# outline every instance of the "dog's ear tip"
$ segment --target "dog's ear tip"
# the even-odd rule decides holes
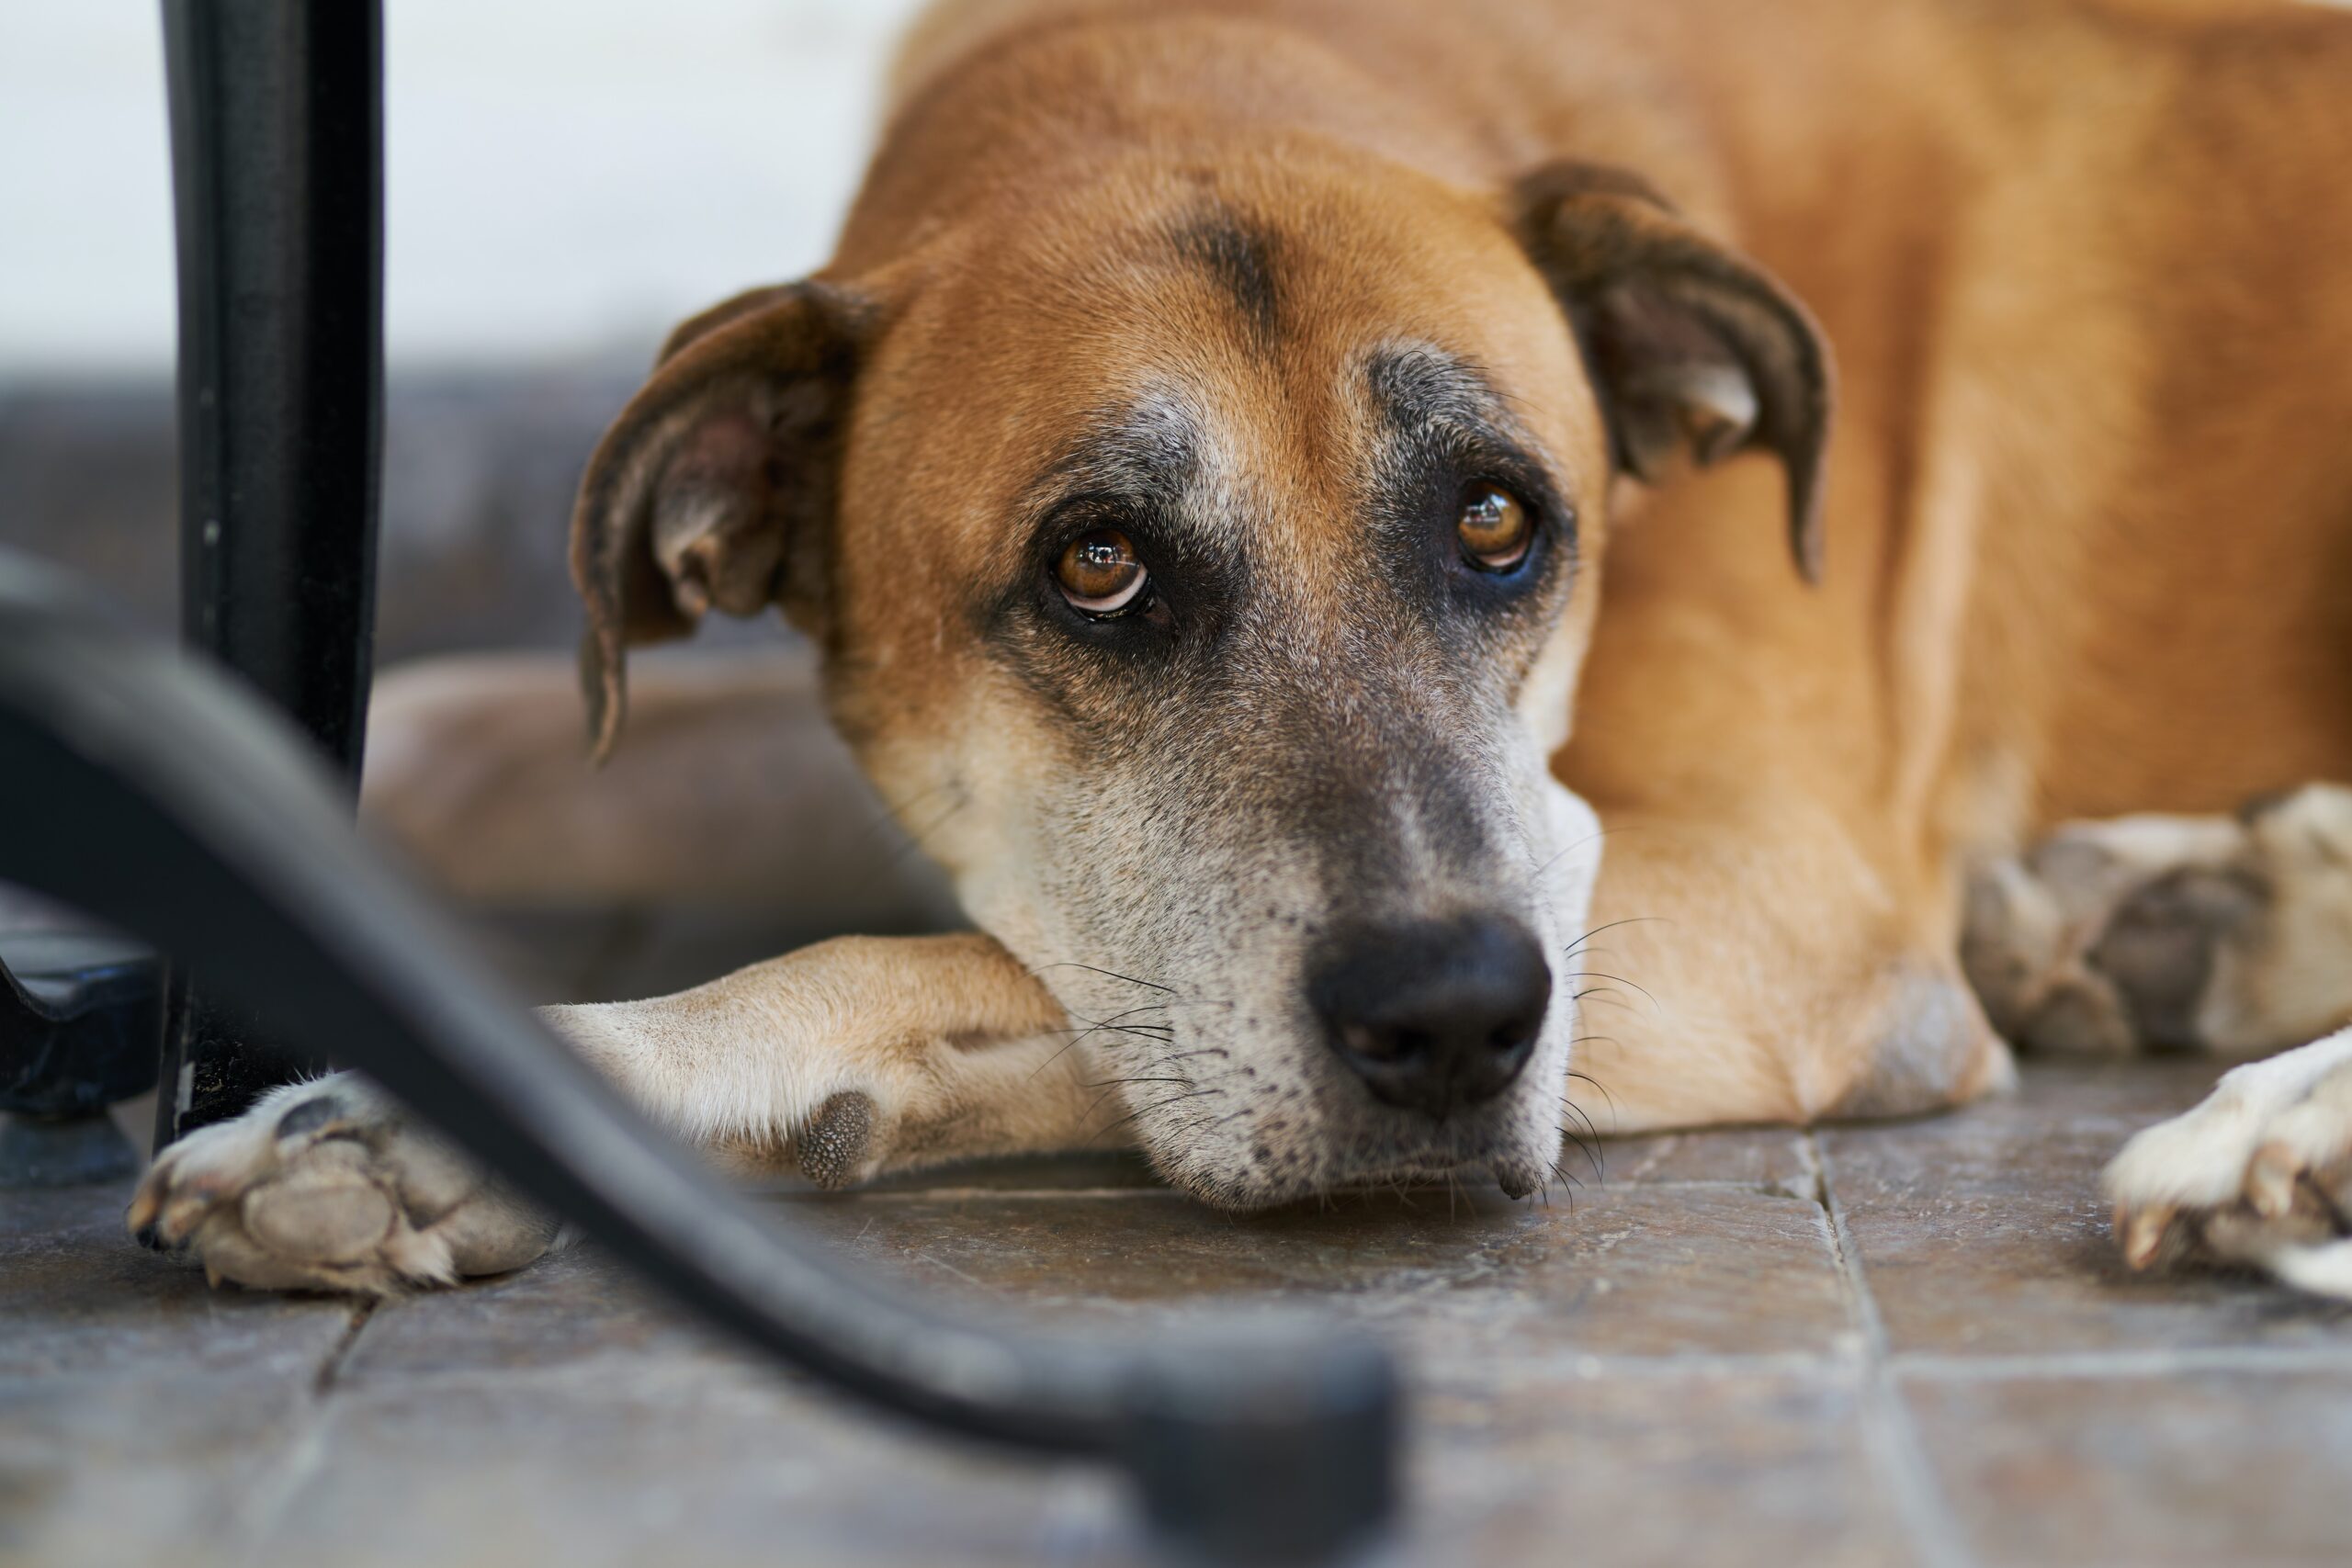
[[[1781,454],[1787,477],[1791,543],[1799,574],[1807,586],[1819,586],[1826,576],[1827,465],[1835,404],[1835,372],[1826,340],[1798,308],[1809,330],[1818,360],[1803,435]]]
[[[1826,532],[1824,501],[1818,477],[1792,473],[1789,485],[1789,542],[1794,566],[1801,580],[1809,587],[1820,587],[1826,576]]]
[[[592,628],[582,639],[579,653],[579,673],[585,711],[588,762],[592,770],[602,768],[608,761],[616,745],[626,715],[627,696],[624,654],[616,639],[608,638],[599,628]]]
[[[586,736],[586,763],[590,773],[601,772],[609,762],[616,748],[622,725],[617,710],[593,704]]]

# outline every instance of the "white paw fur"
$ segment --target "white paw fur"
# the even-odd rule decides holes
[[[2352,1238],[2346,1221],[2352,1211],[2352,1029],[2309,1045],[2232,1070],[2199,1106],[2132,1138],[2106,1170],[2102,1184],[2115,1205],[2116,1234],[2132,1268],[2193,1259],[2254,1265],[2307,1291],[2352,1298]]]
[[[556,1237],[553,1224],[484,1182],[473,1168],[416,1125],[388,1095],[346,1072],[272,1090],[241,1116],[192,1133],[163,1152],[142,1181],[125,1217],[130,1229],[153,1246],[196,1250],[213,1283],[379,1295],[519,1267],[547,1250]]]

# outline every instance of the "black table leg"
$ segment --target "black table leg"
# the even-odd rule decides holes
[[[182,623],[187,637],[294,718],[356,790],[370,672],[381,399],[381,0],[164,0],[179,253]],[[156,1134],[158,1146],[192,1128],[235,1114],[264,1089],[323,1067],[318,1054],[260,1013],[235,1010],[183,968],[168,981]]]

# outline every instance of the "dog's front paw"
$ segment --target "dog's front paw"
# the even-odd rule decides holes
[[[2195,1110],[2136,1134],[2107,1169],[2103,1185],[2115,1204],[2116,1233],[2131,1267],[2197,1261],[2255,1265],[2315,1292],[2352,1297],[2352,1030],[2302,1049],[2235,1069]]]
[[[486,1185],[476,1171],[414,1124],[399,1105],[363,1078],[342,1074],[272,1091],[240,1117],[190,1134],[162,1153],[137,1191],[125,1218],[135,1236],[151,1247],[194,1249],[214,1284],[228,1280],[253,1288],[381,1294],[517,1267],[544,1252],[553,1236],[553,1224]]]

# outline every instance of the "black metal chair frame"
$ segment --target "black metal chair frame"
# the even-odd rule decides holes
[[[365,1069],[520,1190],[582,1228],[705,1320],[869,1402],[944,1431],[1121,1466],[1135,1481],[1158,1537],[1179,1554],[1229,1562],[1324,1561],[1372,1540],[1394,1508],[1401,1415],[1392,1364],[1373,1343],[1315,1327],[1151,1347],[1079,1341],[931,1314],[841,1272],[647,1122],[492,983],[421,897],[359,844],[349,822],[369,676],[381,391],[381,0],[164,0],[180,254],[183,616],[197,659],[124,627],[57,572],[0,553],[0,874],[123,927],[172,956],[162,1027],[158,1142],[243,1108],[264,1088],[329,1063]]]

